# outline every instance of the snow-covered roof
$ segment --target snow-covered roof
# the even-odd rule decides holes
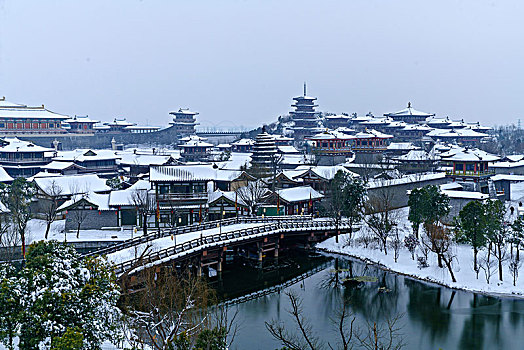
[[[440,156],[430,153],[427,152],[423,150],[412,150],[407,153],[407,154],[395,158],[401,161],[420,161],[424,160],[431,161],[435,161],[440,159]]]
[[[407,175],[401,178],[397,179],[375,179],[368,182],[368,188],[370,189],[377,188],[386,187],[404,184],[419,182],[432,180],[443,179],[447,176],[445,173],[429,173],[427,174],[415,174]]]
[[[120,156],[117,155],[115,151],[111,150],[104,149],[100,150],[84,149],[78,149],[71,151],[59,151],[57,156],[52,159],[58,161],[78,162],[82,162],[92,160],[113,160],[120,159]]]
[[[208,204],[214,203],[218,200],[223,197],[232,202],[236,202],[238,205],[242,206],[247,207],[247,204],[233,191],[226,191],[216,190],[218,191],[211,192],[209,193],[208,200]]]
[[[0,105],[0,118],[19,118],[30,119],[34,118],[39,119],[58,119],[62,120],[69,119],[69,116],[56,113],[46,109],[44,106],[38,107],[29,107],[25,105],[18,105],[14,104],[4,101],[3,105],[4,106]]]
[[[296,202],[307,201],[310,199],[314,200],[323,198],[324,196],[309,186],[298,186],[300,187],[295,187],[278,190],[275,192],[278,194],[279,198],[287,202]]]
[[[204,141],[208,139],[197,135],[190,135],[188,136],[187,136],[180,138],[180,141],[184,141],[185,142],[194,140],[199,141]]]
[[[372,129],[366,129],[365,131],[357,133],[354,137],[356,139],[360,139],[379,138],[385,138],[383,139],[389,138],[393,138],[393,135],[386,134],[376,130]]]
[[[112,121],[114,122],[103,123],[106,125],[111,126],[132,126],[137,124],[128,122],[125,118],[120,119],[116,118]]]
[[[3,139],[5,145],[0,148],[0,152],[38,152],[42,152],[53,151],[53,148],[47,148],[35,145],[32,142],[21,140],[15,137],[7,137]]]
[[[163,165],[173,159],[170,155],[149,155],[137,154],[125,152],[117,152],[118,157],[120,157],[119,163],[124,166],[127,165],[150,166],[151,165]]]
[[[191,181],[232,181],[238,178],[243,173],[242,171],[228,170],[223,170],[206,164],[206,165],[162,166],[154,166],[150,167],[150,182],[168,182]]]
[[[393,142],[388,145],[387,149],[391,151],[394,150],[413,150],[420,149],[420,147],[414,145],[413,143],[409,142]]]
[[[495,161],[500,159],[500,157],[486,152],[482,150],[478,149],[464,149],[463,151],[455,153],[455,154],[449,157],[445,158],[445,160],[450,161],[465,161],[474,162],[483,161],[490,162]]]
[[[84,175],[72,175],[53,177],[35,178],[33,181],[42,191],[49,195],[53,193],[48,193],[53,186],[53,185],[61,191],[60,196],[67,196],[81,193],[96,192],[102,192],[111,191],[110,187],[106,185],[106,181],[100,178],[95,174],[86,174]]]
[[[338,131],[334,130],[326,130],[323,132],[310,137],[307,137],[307,139],[312,140],[324,140],[339,139],[346,140],[353,139],[354,137]]]
[[[67,210],[67,209],[83,199],[89,203],[93,205],[94,209],[103,211],[106,210],[112,210],[109,206],[109,200],[110,194],[100,194],[89,192],[90,193],[73,195],[72,198],[63,203],[57,210],[60,211]]]
[[[334,115],[324,116],[325,119],[347,119],[347,120],[351,119],[351,117],[346,115],[340,114],[336,115]]]
[[[453,190],[444,190],[441,192],[451,198],[460,199],[482,200],[490,199],[489,198],[489,194],[484,194],[480,192],[461,191]]]
[[[462,190],[463,188],[463,186],[456,182],[450,182],[452,183],[447,183],[439,185],[440,190]]]
[[[130,187],[124,190],[111,191],[109,199],[109,206],[111,207],[127,205],[134,205],[133,199],[133,194],[135,191],[142,190],[147,191],[151,189],[151,185],[149,181],[145,180],[139,180],[134,184]]]
[[[65,122],[70,123],[80,122],[81,123],[99,123],[99,121],[91,119],[87,116],[77,116],[75,115],[74,117],[69,119],[65,120]]]
[[[178,115],[183,115],[194,116],[200,114],[197,112],[193,112],[188,109],[190,108],[181,108],[177,111],[172,111],[168,113],[174,115],[180,114]]]
[[[255,140],[247,138],[243,138],[243,139],[238,140],[232,143],[231,144],[231,145],[236,146],[244,146],[254,145],[255,141]]]
[[[502,174],[498,174],[491,177],[492,182],[493,181],[499,181],[503,180],[515,182],[520,182],[524,181],[524,175],[503,174]]]
[[[524,160],[519,160],[521,161],[513,162],[500,162],[490,163],[490,165],[488,165],[492,168],[515,168],[524,166]]]
[[[83,169],[85,168],[78,165],[73,162],[59,161],[53,161],[48,164],[41,167],[42,169],[53,170],[63,170],[67,169],[71,167],[81,168]]]
[[[485,137],[490,136],[486,134],[478,132],[469,128],[462,128],[458,129],[434,129],[425,135],[430,137],[449,138],[475,137]]]
[[[350,175],[355,177],[359,177],[359,175],[350,171],[342,166],[338,165],[336,166],[300,166],[295,169],[297,171],[304,171],[303,173],[296,176],[301,177],[309,171],[326,180],[330,180],[334,178],[335,174],[339,171],[342,171]]]
[[[0,166],[0,182],[10,182],[14,180],[6,171],[4,168]]]
[[[5,100],[5,96],[1,98],[0,99],[0,108],[13,107],[27,107],[26,105],[13,103]]]
[[[184,144],[183,144],[179,146],[185,148],[196,147],[213,147],[213,144],[198,140],[192,140],[188,141]]]
[[[418,111],[411,107],[411,103],[408,103],[408,104],[407,108],[401,110],[396,112],[383,114],[386,116],[392,117],[407,116],[429,117],[436,115],[434,114]]]
[[[287,154],[296,154],[301,153],[293,146],[277,146],[277,148],[279,151],[279,152]]]

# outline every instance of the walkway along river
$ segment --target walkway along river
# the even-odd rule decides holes
[[[418,281],[398,275],[344,256],[299,252],[293,251],[287,256],[280,258],[279,267],[266,267],[264,271],[248,266],[230,265],[222,274],[222,280],[211,282],[220,297],[231,302],[230,312],[238,311],[236,322],[240,328],[231,349],[277,349],[283,347],[267,332],[264,321],[281,320],[292,330],[296,328],[287,312],[290,307],[286,291],[295,291],[303,301],[304,314],[311,322],[316,333],[324,340],[335,344],[338,339],[332,320],[342,305],[343,297],[350,300],[349,310],[357,317],[356,326],[364,327],[366,321],[380,321],[400,315],[405,349],[524,349],[524,300],[490,297],[446,288]],[[352,276],[367,276],[377,282],[363,282],[356,286],[344,286],[340,280]],[[250,298],[241,298],[249,294]],[[335,272],[335,264],[339,272]]]

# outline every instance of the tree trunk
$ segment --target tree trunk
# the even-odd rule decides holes
[[[147,234],[147,213],[144,213],[143,216],[142,224],[143,228],[143,235],[146,236]]]
[[[503,281],[503,276],[502,263],[501,246],[499,243],[498,248],[498,260],[499,276],[499,280],[502,281]]]
[[[387,239],[384,239],[383,242],[383,246],[385,255],[387,255]]]
[[[516,246],[516,260],[519,261],[520,261],[519,250],[519,243],[517,243]]]
[[[474,244],[473,248],[474,254],[474,270],[477,271],[478,271],[477,261],[478,249]],[[477,280],[478,278],[478,272],[477,274]]]
[[[438,266],[439,268],[443,268],[442,262],[442,258],[441,254],[437,254],[438,262]]]
[[[453,282],[456,282],[456,279],[452,269],[451,262],[450,260],[443,258],[445,259],[443,259],[448,269]]]
[[[46,226],[45,237],[46,241],[48,239],[48,235],[50,230],[51,224],[52,223],[48,221]]]

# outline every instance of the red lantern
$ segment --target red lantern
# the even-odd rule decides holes
[[[98,214],[101,215],[101,211],[99,209]]]

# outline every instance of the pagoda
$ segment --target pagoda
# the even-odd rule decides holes
[[[181,108],[175,112],[175,111],[168,113],[174,116],[173,121],[170,123],[177,133],[181,136],[195,135],[195,126],[200,124],[196,122],[196,115],[200,114],[197,112],[193,112],[186,108]]]
[[[275,144],[275,140],[273,136],[267,133],[264,126],[261,133],[257,135],[255,142],[253,146],[253,152],[251,158],[251,169],[256,173],[257,177],[266,177],[270,176],[275,169],[277,160],[277,148]]]
[[[292,106],[295,110],[290,112],[294,125],[293,129],[295,140],[303,140],[304,137],[311,136],[319,131],[318,126],[318,114],[315,109],[319,105],[314,103],[318,98],[306,96],[306,85],[304,82],[304,95],[293,98],[294,102]]]

